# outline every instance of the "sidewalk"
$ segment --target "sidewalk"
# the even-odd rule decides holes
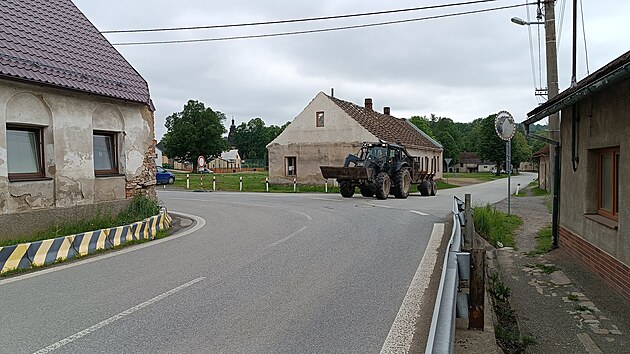
[[[497,258],[493,263],[497,264],[500,279],[511,290],[510,303],[516,313],[521,334],[533,339],[534,343],[527,346],[526,353],[630,353],[630,303],[608,287],[580,263],[575,260],[561,249],[556,249],[543,255],[531,256],[526,254],[536,248],[535,236],[540,229],[551,223],[551,215],[544,203],[546,197],[512,197],[511,202],[511,212],[523,218],[523,224],[517,232],[517,248],[501,248],[496,251]],[[491,352],[495,348],[488,348],[486,343],[480,342],[476,344],[467,343],[468,350],[474,347],[477,352]],[[496,205],[498,210],[507,212],[507,199]]]

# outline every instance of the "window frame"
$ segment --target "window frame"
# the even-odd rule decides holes
[[[112,146],[112,162],[113,168],[105,170],[97,169],[94,165],[96,159],[94,153],[94,141],[92,146],[93,148],[93,167],[95,176],[104,176],[119,175],[119,151],[118,132],[107,131],[97,130],[93,130],[93,140],[95,136],[106,136],[111,138]]]
[[[36,142],[38,146],[39,157],[37,165],[38,167],[38,172],[28,173],[12,173],[8,170],[8,177],[9,181],[16,181],[27,180],[42,179],[46,178],[45,169],[44,142],[44,132],[45,126],[41,126],[24,124],[16,124],[8,123],[6,126],[7,148],[7,165],[8,163],[8,156],[10,152],[8,145],[8,130],[19,131],[35,132]]]
[[[297,156],[286,156],[285,159],[285,176],[288,177],[297,177]],[[293,171],[290,171],[289,168],[291,166],[289,162],[293,160]]]
[[[316,127],[324,127],[325,125],[325,112],[323,111],[319,111],[315,113]],[[320,115],[321,117],[321,125],[320,122]]]
[[[597,150],[597,178],[598,182],[597,197],[597,214],[613,220],[618,221],[618,208],[619,174],[619,146]],[[605,156],[611,157],[612,167],[612,172],[611,170],[612,177],[611,210],[603,209],[602,206],[603,193],[602,162],[602,158]]]

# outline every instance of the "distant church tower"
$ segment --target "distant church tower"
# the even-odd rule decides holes
[[[234,118],[232,118],[232,123],[229,130],[228,137],[227,139],[229,144],[233,145],[234,143],[233,138],[234,140],[234,135],[236,127],[235,124]]]

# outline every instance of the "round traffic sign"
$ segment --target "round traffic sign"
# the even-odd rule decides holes
[[[500,111],[497,115],[495,119],[495,130],[497,134],[501,139],[506,141],[511,140],[515,133],[515,125],[514,120],[512,116],[509,112],[505,111]]]
[[[205,158],[203,156],[199,156],[198,159],[198,167],[204,167],[205,165]]]

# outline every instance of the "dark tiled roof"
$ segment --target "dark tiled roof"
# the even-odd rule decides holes
[[[462,152],[460,156],[459,162],[461,163],[470,164],[479,164],[482,162],[479,158],[476,152]]]
[[[426,136],[406,120],[383,114],[331,96],[327,95],[330,99],[367,130],[381,140],[389,142],[402,144],[409,148],[420,148],[437,149],[442,150],[442,147],[436,142]]]
[[[0,78],[23,80],[127,100],[151,104],[147,83],[124,58],[100,33],[70,0],[0,0]]]
[[[531,156],[535,157],[548,156],[549,156],[549,152],[550,152],[548,143],[546,144]]]

